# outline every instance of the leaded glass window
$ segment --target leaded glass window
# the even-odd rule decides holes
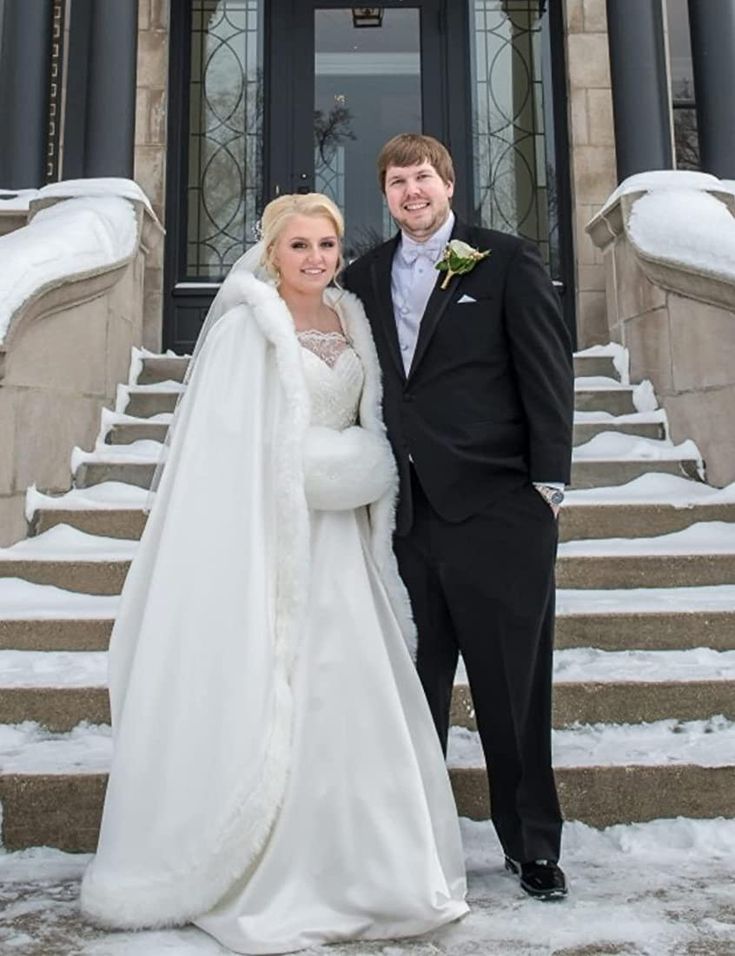
[[[189,117],[187,211],[187,278],[215,282],[223,277],[234,262],[254,240],[253,229],[257,218],[262,189],[263,61],[263,0],[192,0],[191,55]]]

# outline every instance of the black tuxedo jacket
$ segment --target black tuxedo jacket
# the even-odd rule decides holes
[[[344,275],[344,285],[362,300],[372,328],[383,373],[383,407],[388,434],[398,462],[401,483],[396,533],[407,534],[412,520],[409,455],[425,493],[434,510],[447,521],[458,522],[482,510],[508,492],[530,481],[569,482],[574,398],[571,343],[562,318],[559,300],[535,245],[501,232],[470,227],[456,220],[452,236],[491,254],[466,275],[453,277],[445,291],[439,288],[445,274],[440,272],[422,319],[415,354],[408,375],[404,374],[391,297],[391,267],[399,235],[351,263]]]

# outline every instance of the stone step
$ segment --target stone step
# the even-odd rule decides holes
[[[574,373],[575,377],[600,377],[619,378],[612,356],[584,355],[578,354],[574,356]]]
[[[156,462],[122,461],[118,462],[98,461],[86,461],[79,466],[75,473],[74,479],[76,488],[87,488],[109,481],[128,483],[143,488],[149,488],[152,481],[156,466]]]
[[[727,584],[735,582],[735,554],[713,554],[568,556],[561,553],[558,558],[556,579],[559,587],[574,589],[668,588]]]
[[[731,719],[735,717],[735,680],[691,680],[690,681],[562,682],[554,684],[553,723],[554,728],[563,728],[578,723],[598,723],[617,724],[651,722],[673,718],[680,720],[704,720],[719,714]],[[452,701],[451,720],[452,725],[476,730],[475,713],[468,684],[455,685]],[[75,723],[45,724],[51,729],[65,730]],[[54,714],[63,714],[60,704]],[[75,711],[69,707],[67,712],[70,718]],[[40,719],[25,717],[19,719]]]
[[[682,720],[706,719],[717,713],[735,719],[735,681],[718,680],[704,681],[685,681],[576,682],[555,684],[553,724],[557,729],[576,723],[640,723],[675,718]],[[110,720],[108,695],[105,687],[0,687],[0,723],[11,724],[33,721],[54,732],[69,731],[84,720],[94,724],[108,724]],[[451,714],[451,724],[476,730],[473,704],[467,684],[457,684],[454,690]]]
[[[591,388],[575,387],[575,410],[586,412],[607,412],[613,415],[628,415],[637,411],[633,401],[633,387],[625,386],[611,387],[607,388],[601,387]]]
[[[637,651],[609,652],[591,648],[557,650],[554,662],[554,727],[561,728],[577,723],[596,724],[644,723],[674,718],[681,720],[705,720],[716,714],[735,719],[735,651],[719,652],[705,647],[684,651]],[[0,724],[19,724],[31,720],[54,732],[68,731],[84,721],[107,725],[110,719],[107,691],[107,653],[57,650],[40,652],[0,651]],[[475,730],[475,717],[463,662],[459,663],[454,690],[451,723]]]
[[[189,363],[189,356],[182,356],[156,355],[142,358],[142,365],[137,380],[137,385],[148,385],[168,381],[182,382]]]
[[[606,612],[602,610],[573,613],[557,612],[555,642],[557,649],[592,647],[610,651],[635,649],[654,650],[677,650],[704,646],[718,650],[735,650],[735,598],[731,608],[677,611],[653,610]],[[0,619],[0,648],[33,651],[99,651],[107,649],[113,623],[111,616],[91,619],[46,618],[42,619]],[[563,601],[562,595],[570,593],[561,591],[559,603]],[[619,602],[624,608],[624,597]],[[604,592],[608,596],[617,592]],[[624,596],[629,592],[618,592]]]
[[[625,420],[629,416],[623,416],[624,420],[619,422],[614,419],[602,419],[598,421],[575,421],[573,429],[573,443],[575,447],[586,443],[597,435],[607,431],[611,431],[656,440],[665,438],[665,428],[661,422],[653,421],[646,421],[638,422]]]
[[[130,416],[142,418],[148,418],[161,413],[170,413],[174,411],[180,391],[158,389],[154,390],[140,389],[134,387],[129,390],[129,400],[124,409],[124,413]]]
[[[105,443],[113,445],[125,445],[140,440],[150,440],[160,442],[165,440],[169,426],[167,422],[124,423],[114,424],[105,437]]]
[[[560,541],[580,539],[621,537],[632,538],[654,536],[678,531],[699,522],[718,521],[735,522],[735,504],[699,504],[683,507],[663,503],[635,504],[630,503],[590,505],[575,504],[569,499],[563,506],[559,521]]]
[[[673,475],[696,480],[699,478],[699,461],[693,458],[688,459],[662,460],[648,459],[626,460],[603,460],[597,459],[573,460],[570,488],[574,490],[622,485],[650,473]]]
[[[72,526],[90,534],[125,539],[140,539],[147,519],[146,513],[140,509],[81,509],[65,510],[55,508],[51,509],[39,509],[35,514],[31,532],[38,535],[60,524]]]
[[[677,817],[710,818],[735,816],[735,766],[705,767],[692,764],[654,766],[601,766],[563,767],[555,771],[564,818],[568,820],[580,820],[592,826],[601,828],[620,823]],[[107,779],[105,772],[49,773],[0,772],[0,803],[3,808],[1,836],[5,849],[12,851],[37,846],[55,847],[68,852],[95,852]],[[478,766],[449,768],[459,815],[482,821],[489,818],[489,803],[485,768]]]
[[[94,595],[113,595],[120,594],[124,580],[130,567],[130,561],[125,559],[115,560],[50,560],[42,561],[30,559],[26,560],[19,559],[0,562],[0,578],[19,578],[32,583],[55,586],[69,591]]]

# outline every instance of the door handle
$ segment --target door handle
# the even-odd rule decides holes
[[[297,187],[296,191],[301,194],[305,194],[310,192],[309,180],[309,175],[305,172],[299,173],[298,179],[300,183]]]

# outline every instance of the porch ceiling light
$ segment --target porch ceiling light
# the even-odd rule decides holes
[[[384,11],[382,7],[352,7],[353,26],[356,28],[375,27],[381,27],[383,18]]]

